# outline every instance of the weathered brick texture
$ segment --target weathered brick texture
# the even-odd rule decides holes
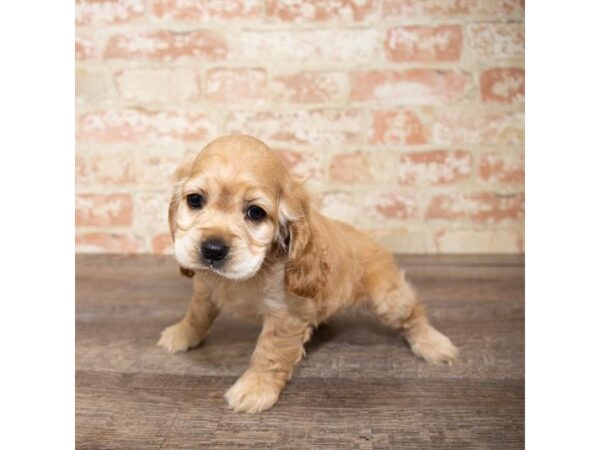
[[[525,157],[524,0],[75,0],[76,120],[76,247],[81,252],[168,253],[173,251],[166,218],[172,173],[183,157],[199,150],[210,139],[228,133],[249,133],[273,146],[296,177],[306,181],[319,210],[369,231],[393,251],[425,253],[523,252]]]

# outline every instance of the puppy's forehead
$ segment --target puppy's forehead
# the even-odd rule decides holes
[[[216,177],[229,183],[241,182],[250,183],[257,183],[264,186],[269,186],[282,183],[287,174],[287,170],[279,156],[262,142],[247,136],[232,136],[214,140],[200,152],[193,163],[191,177],[204,175]]]

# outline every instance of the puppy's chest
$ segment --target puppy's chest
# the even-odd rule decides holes
[[[259,316],[270,310],[274,310],[285,309],[287,305],[287,298],[284,281],[284,271],[283,264],[276,263],[270,272],[262,276],[241,282],[226,282],[216,288],[213,294],[213,299],[223,311],[231,315],[247,317],[248,316]]]

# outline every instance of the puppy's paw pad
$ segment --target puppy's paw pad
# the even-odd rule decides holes
[[[427,331],[410,342],[411,348],[414,353],[428,362],[436,364],[445,363],[451,365],[456,359],[458,355],[458,350],[448,338],[434,328],[430,327]]]
[[[172,353],[183,352],[199,344],[199,340],[187,326],[181,323],[176,324],[168,327],[162,332],[161,337],[157,343],[157,345],[165,349],[167,352]]]
[[[280,393],[280,389],[276,383],[268,376],[249,371],[237,380],[237,382],[226,392],[225,397],[229,406],[235,412],[258,413],[268,409],[274,405],[278,398]]]

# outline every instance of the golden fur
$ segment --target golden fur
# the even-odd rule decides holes
[[[219,312],[224,309],[254,313],[263,320],[263,327],[248,369],[224,395],[232,410],[254,413],[270,408],[277,400],[296,364],[304,356],[303,344],[310,338],[312,329],[334,314],[348,307],[365,306],[386,325],[402,331],[415,354],[432,363],[452,362],[458,353],[451,341],[429,324],[425,312],[414,291],[396,266],[392,255],[369,236],[344,223],[327,218],[314,209],[302,185],[292,179],[278,155],[257,139],[247,136],[227,136],[211,142],[191,161],[183,164],[176,172],[176,182],[169,208],[169,223],[174,242],[175,256],[184,274],[193,276],[194,294],[186,315],[181,321],[165,329],[158,344],[170,352],[184,351],[200,344]],[[202,262],[198,249],[204,240],[215,236],[226,241],[231,248],[223,266],[215,269]],[[247,219],[244,212],[251,205],[258,205],[268,214],[259,224]],[[200,192],[206,200],[201,210],[191,209],[186,202],[186,195]]]

